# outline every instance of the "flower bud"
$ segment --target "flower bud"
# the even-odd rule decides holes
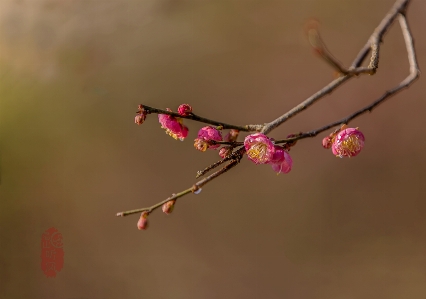
[[[171,214],[172,210],[173,211],[176,200],[171,200],[163,204],[162,209],[162,211],[166,214]]]
[[[140,125],[145,121],[146,117],[144,114],[139,114],[137,115],[136,115],[135,119],[135,123],[139,125]]]
[[[329,136],[325,137],[322,141],[322,144],[325,149],[330,149],[332,146],[333,142],[333,138]]]
[[[231,129],[225,137],[224,140],[228,142],[233,142],[237,140],[239,133],[239,131],[234,129]]]
[[[232,152],[232,148],[228,146],[224,146],[226,147],[222,147],[219,151],[219,156],[224,159],[225,157],[229,156]]]
[[[222,141],[223,139],[220,131],[215,128],[211,126],[208,126],[201,128],[198,133],[198,137],[196,140],[197,143],[197,139],[200,140],[205,141],[206,145],[207,143],[207,148],[212,149],[216,149],[221,146],[220,145],[220,144],[211,145],[207,142],[211,140],[216,141]],[[204,145],[200,148],[204,149],[205,152]],[[197,145],[196,148],[198,149]]]
[[[192,107],[188,104],[181,104],[178,108],[178,113],[183,116],[187,116],[191,114],[192,112]]]
[[[135,123],[139,125],[140,125],[144,122],[146,118],[147,112],[144,108],[143,105],[139,105],[138,108],[137,114],[135,118]]]
[[[149,213],[147,211],[143,211],[145,212],[142,212],[140,217],[137,223],[137,228],[140,230],[146,230],[148,227],[148,218],[147,220]]]

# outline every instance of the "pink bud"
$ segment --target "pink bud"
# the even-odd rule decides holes
[[[229,156],[232,152],[232,148],[228,146],[224,146],[226,147],[222,147],[219,151],[219,156],[224,159],[225,157]]]
[[[322,144],[325,149],[330,149],[333,143],[333,139],[329,136],[325,137],[322,141]]]
[[[173,211],[176,200],[171,200],[163,204],[162,209],[162,211],[166,214],[171,214],[172,210]]]
[[[362,132],[357,129],[359,128],[347,128],[340,131],[336,136],[332,145],[332,150],[333,154],[340,158],[345,157],[353,157],[359,154],[362,149],[364,145],[365,138]]]
[[[135,123],[139,125],[140,125],[144,122],[146,118],[147,112],[144,108],[143,105],[139,105],[138,108],[137,114],[135,118]]]
[[[212,145],[208,144],[208,141],[212,140],[217,141],[222,141],[222,135],[220,131],[215,128],[211,126],[207,126],[202,128],[201,128],[198,133],[198,137],[196,140],[198,139],[207,142],[209,150],[210,149],[215,149],[221,146],[219,145],[221,144]]]
[[[287,173],[291,170],[293,162],[291,157],[289,153],[283,148],[279,146],[275,146],[275,151],[273,155],[272,160],[268,163],[271,164],[272,168],[277,174],[282,173]]]
[[[237,140],[239,133],[239,131],[234,129],[231,129],[227,135],[225,135],[224,140],[228,142],[233,142]]]
[[[257,164],[264,164],[268,163],[272,160],[275,150],[273,142],[265,135],[261,133],[256,133],[247,136],[244,141],[244,143],[248,157],[250,160]]]
[[[162,128],[166,130],[166,133],[172,137],[177,140],[178,139],[182,141],[183,141],[186,136],[187,138],[188,133],[188,129],[187,127],[183,125],[182,120],[181,118],[177,118],[173,116],[164,114],[159,114],[158,117],[160,123]],[[171,111],[168,107],[166,111]]]
[[[138,229],[141,230],[146,230],[148,227],[148,220],[147,218],[149,214],[147,211],[143,211],[145,212],[142,212],[137,224]]]
[[[188,104],[181,104],[178,108],[178,113],[183,116],[187,116],[191,114],[192,112],[192,107]]]

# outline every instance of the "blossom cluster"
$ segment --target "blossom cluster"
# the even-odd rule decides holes
[[[247,135],[244,139],[244,142],[237,142],[239,134],[239,130],[231,129],[223,138],[222,133],[223,126],[203,126],[199,131],[194,141],[194,148],[204,153],[207,149],[214,150],[218,150],[220,158],[224,159],[230,156],[236,147],[243,145],[248,158],[252,162],[256,164],[266,164],[271,166],[273,171],[278,174],[283,173],[288,173],[292,170],[293,161],[289,153],[290,149],[294,146],[301,135],[288,134],[287,139],[278,142],[262,133],[255,133]],[[334,155],[341,158],[346,157],[354,157],[358,155],[364,146],[365,138],[362,132],[357,128],[347,128],[345,124],[342,127],[323,139],[322,143],[324,148],[331,149]],[[159,113],[158,116],[159,123],[166,133],[175,139],[183,141],[188,135],[188,129],[183,123],[184,118],[192,118],[197,117],[193,114],[191,105],[185,104],[181,104],[175,113],[167,107],[168,114]],[[152,113],[151,108],[139,105],[135,119],[135,123],[139,125],[145,121],[148,114]],[[143,230],[148,229],[148,216],[151,210],[145,210],[141,215],[137,225],[138,229]],[[176,199],[172,199],[162,204],[162,211],[166,214],[170,214],[173,210],[175,205]],[[197,194],[202,189],[198,187],[192,192]],[[158,113],[159,109],[154,112]]]

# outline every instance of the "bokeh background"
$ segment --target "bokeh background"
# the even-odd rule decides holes
[[[363,130],[367,141],[363,152],[355,159],[338,159],[320,145],[323,136],[301,141],[291,152],[294,162],[293,170],[287,175],[276,175],[269,166],[257,166],[244,159],[240,166],[205,187],[200,195],[190,195],[179,200],[173,214],[152,213],[148,231],[137,231],[138,216],[115,218],[116,212],[150,205],[194,184],[196,171],[219,159],[216,151],[196,152],[192,142],[201,124],[189,122],[190,134],[185,142],[174,141],[160,129],[156,115],[151,115],[141,127],[133,124],[137,104],[176,109],[180,103],[190,103],[199,115],[238,124],[261,123],[271,121],[333,80],[333,70],[312,53],[304,35],[303,27],[310,18],[319,19],[323,38],[334,55],[348,66],[372,32],[393,4],[394,0],[143,0],[139,1],[51,0],[2,0],[0,4],[0,95],[1,157],[0,212],[0,298],[67,298],[71,299],[138,298],[412,298],[426,298],[426,190],[425,85],[422,79],[375,110],[351,122]],[[340,118],[371,102],[408,75],[408,61],[400,29],[397,22],[385,37],[378,74],[354,79],[270,134],[277,139],[291,133],[313,129]],[[40,268],[41,234],[50,227],[56,227],[64,237],[65,265],[55,278],[46,278]],[[413,0],[408,12],[421,68],[426,58],[426,0]]]

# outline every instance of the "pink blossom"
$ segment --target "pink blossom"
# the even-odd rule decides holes
[[[187,116],[191,114],[192,112],[192,107],[188,104],[181,104],[178,108],[178,113],[183,116]]]
[[[217,141],[221,141],[223,140],[221,132],[215,128],[211,126],[207,126],[202,128],[201,128],[198,133],[198,137],[199,138],[195,139],[196,144],[202,144],[202,146],[204,152],[207,148],[212,149],[216,149],[221,146],[219,145],[221,144],[211,145],[207,142],[211,140]],[[198,149],[197,146],[193,145]],[[207,147],[204,146],[207,145]]]
[[[272,160],[268,163],[271,164],[272,168],[277,174],[282,173],[287,173],[291,171],[293,161],[289,153],[283,148],[279,146],[275,146],[275,151],[273,155]]]
[[[182,141],[183,141],[186,136],[187,138],[188,133],[188,129],[184,124],[183,126],[182,120],[181,118],[177,118],[173,116],[164,114],[159,114],[158,117],[160,123],[162,128],[166,130],[166,133],[172,137],[177,140],[178,139]],[[171,111],[168,107],[166,111]]]
[[[140,230],[146,230],[148,227],[148,217],[149,213],[145,211],[143,212],[142,212],[140,217],[137,223],[137,228]]]
[[[332,146],[332,150],[333,154],[340,158],[345,157],[353,157],[359,154],[362,149],[364,145],[365,138],[362,132],[357,129],[359,128],[347,128],[342,130],[337,134],[335,138]]]
[[[264,164],[268,163],[272,160],[275,150],[273,142],[265,135],[261,133],[256,133],[247,136],[244,141],[245,148],[249,159],[257,164]]]

